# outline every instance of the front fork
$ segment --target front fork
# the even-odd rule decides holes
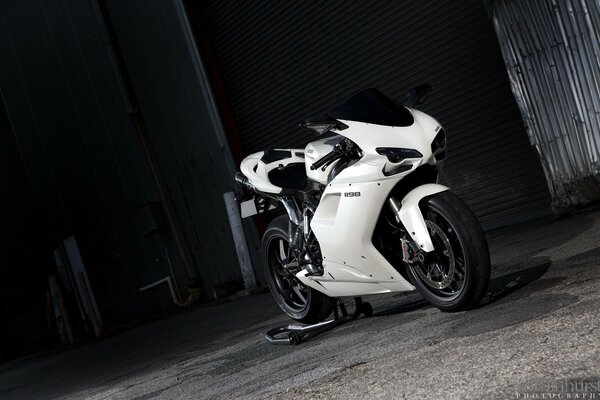
[[[402,259],[405,263],[409,264],[413,264],[416,262],[423,262],[425,258],[423,251],[420,250],[417,245],[413,240],[407,240],[405,236],[400,239],[401,243],[402,255]],[[399,216],[399,212],[401,208],[401,203],[393,196],[388,199],[388,203],[393,213],[398,224],[402,224]]]

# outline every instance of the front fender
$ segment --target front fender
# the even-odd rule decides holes
[[[438,184],[425,184],[412,189],[401,201],[401,207],[396,212],[397,216],[408,232],[414,241],[420,248],[426,252],[434,251],[434,247],[427,229],[419,204],[423,198],[448,190],[448,187]]]

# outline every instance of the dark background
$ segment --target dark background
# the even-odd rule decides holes
[[[68,236],[75,235],[107,330],[115,329],[131,321],[175,310],[166,285],[141,294],[137,288],[171,275],[183,294],[189,284],[199,285],[205,302],[239,287],[241,275],[221,194],[233,189],[232,175],[241,157],[260,150],[277,147],[302,147],[315,137],[297,127],[298,120],[327,110],[362,88],[375,87],[399,101],[410,87],[427,82],[435,87],[423,110],[438,119],[447,131],[449,152],[442,179],[473,208],[486,230],[551,213],[547,188],[537,155],[529,143],[511,91],[492,24],[482,1],[374,1],[289,2],[117,0],[65,0],[56,2],[28,1],[0,1],[0,90],[4,103],[0,105],[0,186],[1,192],[0,317],[4,325],[0,359],[53,345],[57,340],[47,321],[47,275],[57,273],[51,252]],[[257,246],[252,226],[247,225],[252,250]],[[80,338],[92,336],[88,325],[77,331]]]

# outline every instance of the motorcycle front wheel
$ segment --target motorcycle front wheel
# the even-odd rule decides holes
[[[335,300],[301,283],[295,275],[300,269],[294,259],[289,247],[288,226],[289,222],[287,216],[283,215],[274,219],[268,226],[262,240],[261,249],[261,256],[268,286],[277,304],[290,317],[302,323],[314,323],[322,321],[330,315],[335,305]]]
[[[424,260],[415,262],[407,267],[409,278],[418,291],[434,306],[444,311],[460,311],[475,307],[486,293],[490,276],[490,259],[487,241],[477,220],[472,212],[460,198],[449,191],[445,191],[430,197],[421,203],[421,207],[426,224],[434,246],[434,251],[424,254]]]

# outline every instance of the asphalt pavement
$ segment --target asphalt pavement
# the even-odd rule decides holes
[[[289,323],[268,294],[243,297],[227,303],[201,308],[143,325],[100,340],[63,351],[48,353],[0,364],[0,399],[266,399],[479,398],[595,398],[600,399],[600,279],[600,210],[554,220],[540,220],[488,233],[492,259],[492,278],[489,293],[478,308],[467,312],[444,313],[424,302],[417,293],[370,296],[366,298],[374,307],[374,316],[353,321],[296,346],[274,346],[264,340],[262,334],[272,327]]]

